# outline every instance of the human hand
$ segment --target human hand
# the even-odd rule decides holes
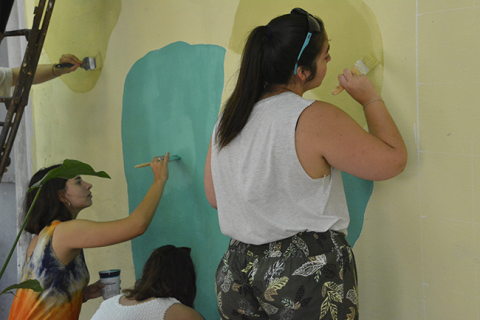
[[[59,64],[68,63],[72,64],[73,66],[69,68],[64,68],[58,69],[60,74],[61,75],[69,73],[74,71],[80,67],[82,63],[82,61],[78,59],[75,55],[69,54],[64,54],[60,57],[59,62]]]
[[[154,176],[154,181],[161,180],[165,182],[167,181],[169,176],[168,167],[168,162],[170,154],[168,151],[164,158],[160,157],[154,157],[151,162],[150,165],[152,169]]]
[[[369,78],[364,75],[358,75],[354,73],[349,69],[344,69],[342,74],[338,76],[339,83],[340,83],[350,95],[350,96],[362,105],[362,106],[370,101],[377,99],[381,99],[381,96],[378,92],[374,85]]]
[[[86,287],[83,297],[83,302],[85,302],[91,299],[97,298],[103,295],[101,289],[105,287],[105,284],[101,282],[99,280],[93,284]]]

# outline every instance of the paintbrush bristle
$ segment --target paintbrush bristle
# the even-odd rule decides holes
[[[96,69],[96,62],[95,58],[91,57],[85,57],[82,62],[82,68],[83,68],[88,71],[88,70],[92,70]]]
[[[380,63],[372,53],[370,53],[359,60],[355,63],[355,67],[364,75],[365,75]]]

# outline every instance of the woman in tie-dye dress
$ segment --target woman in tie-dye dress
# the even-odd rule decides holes
[[[26,289],[17,290],[9,315],[9,320],[69,320],[78,319],[82,303],[90,299],[100,297],[102,285],[98,282],[88,285],[90,279],[83,253],[83,248],[103,247],[132,239],[144,233],[148,227],[155,213],[168,178],[168,153],[164,160],[158,157],[154,158],[150,165],[154,175],[154,180],[144,199],[134,211],[126,218],[108,222],[96,222],[77,218],[80,211],[92,205],[92,185],[84,181],[79,175],[73,179],[51,179],[43,187],[27,223],[26,230],[34,235],[28,248],[25,262],[23,266],[20,280],[35,279],[39,281],[44,291],[39,293]],[[39,171],[32,178],[29,187],[39,181],[51,170],[59,166],[57,165]],[[26,196],[26,209],[30,207],[38,189]]]

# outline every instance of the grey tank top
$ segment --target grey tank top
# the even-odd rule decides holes
[[[222,233],[236,240],[256,245],[263,244],[287,238],[304,231],[324,232],[328,230],[345,231],[349,223],[349,215],[340,171],[332,167],[330,175],[314,180],[305,172],[298,159],[295,147],[295,133],[297,121],[303,110],[312,104],[315,100],[307,100],[291,92],[286,92],[260,101],[255,106],[246,125],[238,136],[220,151],[216,139],[218,120],[214,130],[211,160],[212,175],[217,203],[220,226]]]

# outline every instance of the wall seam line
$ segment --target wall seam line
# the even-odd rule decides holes
[[[418,181],[419,191],[420,231],[421,262],[421,276],[422,282],[423,304],[423,319],[426,320],[426,300],[425,289],[426,285],[425,281],[424,262],[423,230],[422,198],[421,177],[421,165],[420,158],[421,154],[420,145],[420,129],[419,106],[419,52],[418,39],[419,23],[418,0],[416,0],[415,32],[415,38],[416,80],[416,106],[417,112],[416,127],[417,158],[418,168]]]
[[[475,174],[474,165],[474,156],[473,152],[474,146],[474,135],[472,135],[471,144],[471,171],[472,181],[471,179],[472,187],[472,207],[473,235],[474,255],[477,251],[476,231],[475,208],[475,193],[474,172]],[[475,291],[477,299],[478,299],[479,295],[478,282],[478,265],[475,261],[474,263],[475,279]],[[477,319],[480,319],[480,308],[477,303]]]

